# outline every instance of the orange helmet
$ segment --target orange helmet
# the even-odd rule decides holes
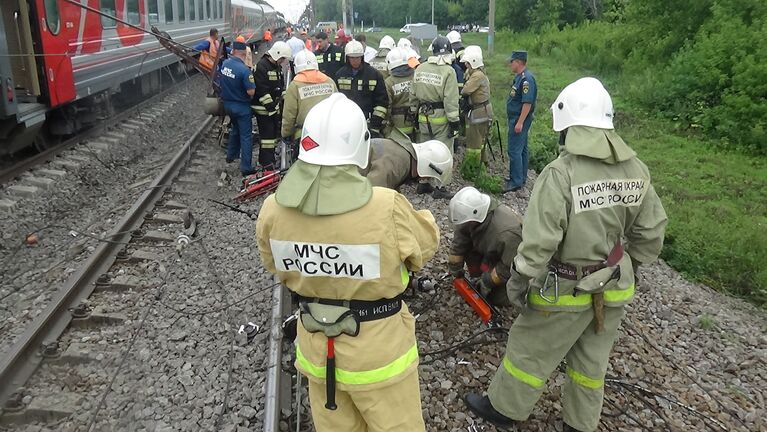
[[[241,35],[238,35],[235,40],[236,42],[240,42],[245,43],[246,41],[245,37]]]

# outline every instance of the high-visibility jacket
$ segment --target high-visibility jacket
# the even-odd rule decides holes
[[[269,30],[265,30],[263,34],[263,39],[265,42],[269,42],[272,41],[272,34]]]
[[[391,75],[385,79],[385,84],[390,103],[387,117],[390,127],[395,127],[405,134],[409,135],[413,133],[414,129],[414,124],[410,119],[415,117],[411,115],[415,112],[416,104],[411,94],[411,90],[413,75],[401,77]]]
[[[385,48],[378,51],[375,57],[369,62],[370,66],[379,71],[383,77],[385,79],[389,77],[390,73],[388,69],[388,65],[386,61],[386,57],[391,50]]]
[[[440,125],[459,121],[459,97],[458,86],[455,72],[449,64],[437,64],[437,57],[430,57],[427,62],[420,65],[415,69],[412,88],[412,94],[419,104],[441,102],[445,108],[436,109],[433,115],[429,116],[429,122],[433,125]],[[419,122],[425,123],[427,118],[423,115],[419,115]]]
[[[386,118],[389,105],[389,100],[384,81],[380,73],[363,61],[359,69],[355,73],[350,65],[346,65],[337,71],[335,78],[336,83],[340,92],[344,94],[361,108],[366,118],[369,119],[373,116],[381,117],[381,121]]]
[[[255,94],[253,98],[253,105],[256,115],[274,115],[278,113],[279,109],[278,104],[282,97],[283,88],[284,84],[282,72],[282,67],[271,61],[268,55],[264,55],[257,64],[254,73],[256,88]]]
[[[514,261],[517,272],[533,279],[528,297],[528,305],[535,309],[549,311],[583,311],[592,307],[591,295],[587,293],[573,295],[575,287],[581,284],[603,283],[605,306],[620,306],[630,303],[634,295],[634,274],[631,262],[649,263],[657,259],[662,247],[667,217],[660,200],[653,187],[647,167],[614,131],[580,126],[567,128],[564,152],[559,157],[544,168],[536,181],[524,221],[523,238]],[[554,303],[548,303],[540,294],[540,288],[544,285],[552,260],[575,267],[578,281],[559,277],[559,299]],[[619,264],[620,270],[618,279],[610,278],[614,269],[608,268],[584,276],[583,267],[597,265],[604,262],[618,240],[626,247]],[[544,290],[544,295],[550,299],[554,297],[553,276],[549,275],[549,289]]]
[[[468,255],[477,255],[482,257],[482,262],[487,264],[496,285],[505,284],[509,279],[511,266],[522,238],[522,218],[506,205],[499,205],[494,199],[484,221],[478,225],[466,223],[456,227],[450,249],[449,262],[464,262]]]
[[[320,72],[315,70],[300,72],[288,86],[285,96],[282,117],[281,136],[284,138],[296,138],[300,137],[303,123],[310,109],[333,93],[337,91],[336,84],[331,78]]]
[[[374,187],[371,198],[362,207],[341,214],[314,216],[278,204],[274,195],[269,196],[262,206],[256,226],[257,240],[262,262],[268,271],[275,273],[290,290],[302,296],[313,298],[356,300],[374,300],[395,298],[405,290],[408,283],[408,271],[420,270],[436,252],[439,241],[439,230],[431,213],[427,210],[416,211],[404,196],[390,189]],[[344,334],[335,338],[336,379],[338,388],[345,391],[360,391],[383,387],[400,381],[416,370],[418,362],[414,319],[404,303],[400,312],[390,317],[361,323],[359,334],[354,337]],[[296,353],[296,367],[313,382],[324,382],[326,368],[327,338],[322,332],[308,333],[299,320]]]
[[[207,41],[209,44],[209,49],[201,51],[199,61],[202,66],[208,70],[212,70],[217,57],[219,42],[215,39],[211,37],[207,37]]]
[[[331,43],[325,51],[321,51],[319,50],[315,51],[315,55],[318,65],[320,71],[335,79],[336,73],[345,63],[345,57],[342,49]]]

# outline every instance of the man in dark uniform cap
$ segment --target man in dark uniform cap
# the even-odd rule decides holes
[[[528,135],[534,114],[537,95],[537,84],[534,76],[527,68],[527,51],[514,51],[508,60],[509,68],[516,74],[507,101],[508,131],[509,177],[506,183],[505,191],[516,191],[522,188],[526,181],[528,168]]]

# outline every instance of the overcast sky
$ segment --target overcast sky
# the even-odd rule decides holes
[[[308,3],[308,0],[265,0],[270,4],[278,11],[283,13],[289,22],[295,22],[300,16]]]

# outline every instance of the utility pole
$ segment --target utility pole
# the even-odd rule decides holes
[[[489,0],[489,11],[488,18],[489,22],[488,41],[488,54],[493,56],[494,52],[494,44],[495,22],[495,0]]]
[[[432,0],[431,3],[431,23],[433,26],[434,22],[434,0]]]
[[[351,28],[352,32],[355,32],[355,16],[354,9],[353,0],[349,0],[350,2],[350,10]]]
[[[346,11],[347,10],[346,5],[346,0],[342,0],[342,19],[344,31],[345,34],[347,32],[347,28]]]

